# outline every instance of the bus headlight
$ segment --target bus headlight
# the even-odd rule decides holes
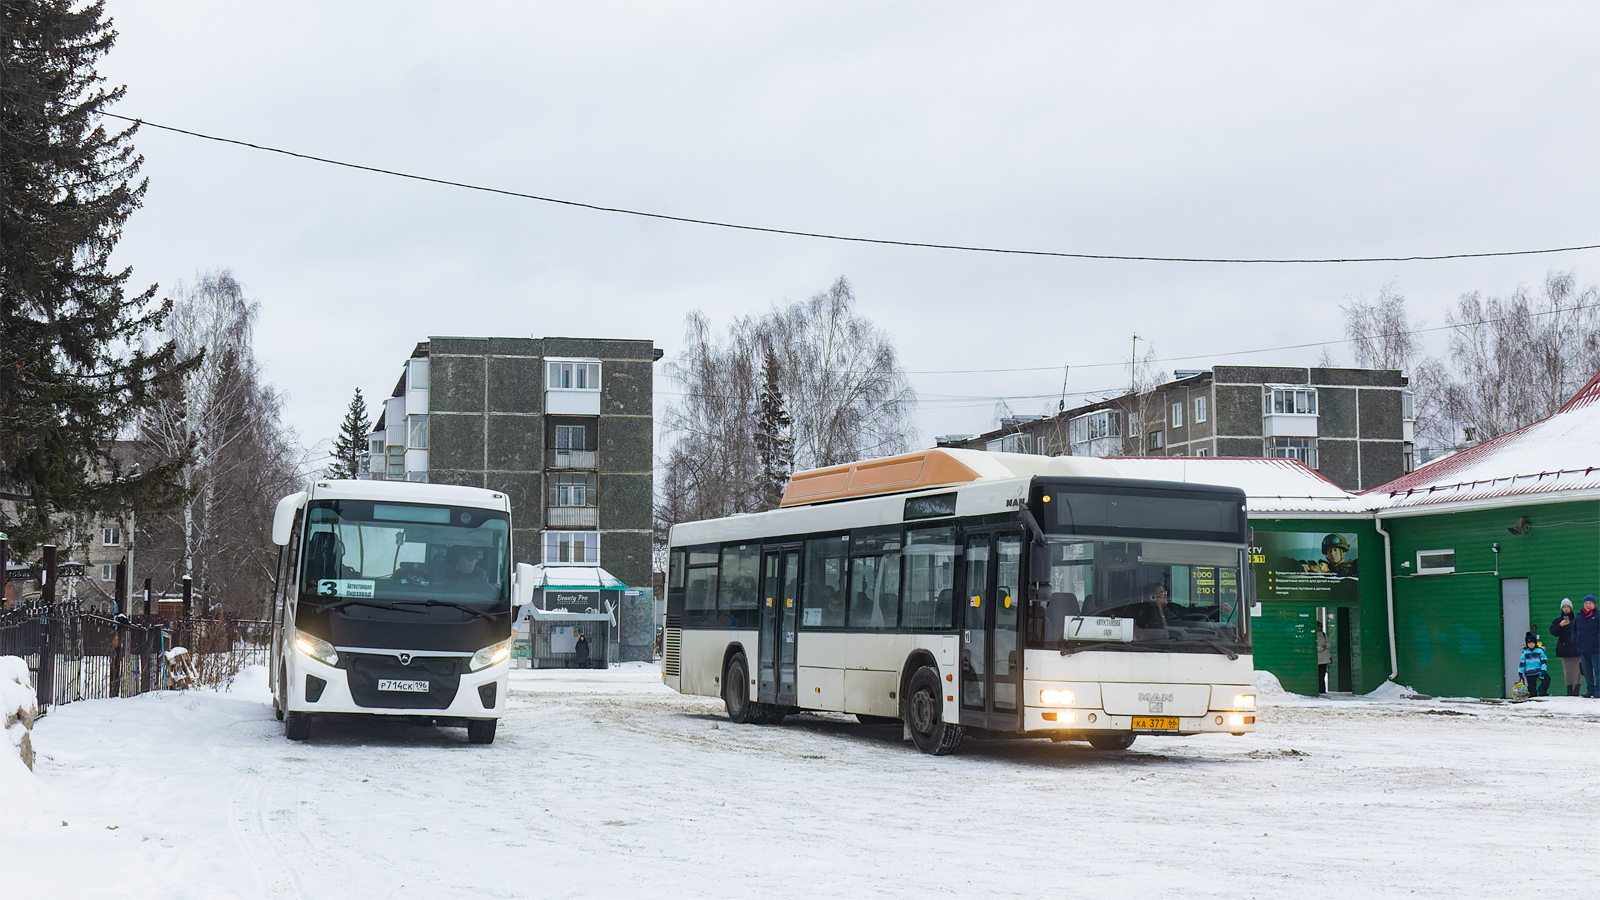
[[[338,661],[337,651],[333,645],[328,642],[307,634],[299,634],[296,639],[296,646],[301,652],[310,657],[331,666],[336,666]]]
[[[1051,706],[1069,706],[1076,700],[1073,692],[1069,690],[1046,689],[1040,691],[1040,704]]]
[[[477,671],[504,661],[510,657],[510,640],[507,640],[481,649],[472,656],[469,667],[471,671]]]
[[[1239,694],[1234,697],[1233,702],[1235,708],[1244,709],[1254,709],[1256,705],[1256,695],[1252,694]]]

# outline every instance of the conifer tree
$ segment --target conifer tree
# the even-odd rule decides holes
[[[150,508],[173,498],[179,459],[156,460],[135,471],[113,454],[113,440],[160,394],[173,389],[173,378],[193,361],[179,359],[174,345],[142,346],[159,327],[168,307],[155,301],[155,285],[130,296],[123,291],[132,270],[110,268],[110,255],[130,214],[141,204],[146,187],[133,141],[137,126],[107,130],[101,113],[124,95],[123,88],[106,89],[94,68],[117,38],[101,2],[80,6],[70,0],[6,0],[0,3],[0,492],[22,498],[12,519],[0,511],[0,530],[8,531],[22,553],[52,534],[55,514],[118,513],[134,507]]]
[[[763,509],[776,509],[780,503],[793,467],[793,441],[791,432],[792,420],[785,407],[780,385],[782,380],[777,355],[773,347],[769,345],[765,349],[762,392],[760,398],[760,412],[755,439],[760,465],[760,492]]]
[[[332,450],[332,462],[327,470],[328,477],[339,479],[355,478],[361,470],[361,462],[368,452],[368,436],[370,432],[370,424],[363,396],[358,386],[348,408]]]

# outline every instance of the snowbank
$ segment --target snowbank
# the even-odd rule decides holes
[[[1254,682],[1259,701],[1275,701],[1290,699],[1290,695],[1282,686],[1276,675],[1268,671],[1256,670],[1254,674]]]
[[[0,718],[7,740],[0,751],[8,760],[18,758],[30,771],[33,765],[34,755],[30,732],[37,715],[36,694],[31,682],[28,666],[23,659],[12,656],[0,656]]]
[[[1401,685],[1392,681],[1386,681],[1377,688],[1367,694],[1363,695],[1363,699],[1382,701],[1415,699],[1419,696],[1414,689],[1408,686]]]

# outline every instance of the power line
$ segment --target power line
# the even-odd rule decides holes
[[[1332,264],[1429,261],[1538,255],[1600,249],[1600,243],[1536,249],[1376,257],[1276,258],[1238,258],[1108,254],[995,247],[866,237],[737,223],[603,205],[433,177],[329,158],[195,131],[100,110],[100,115],[168,132],[334,166],[463,189],[607,213],[736,230],[853,243],[994,254],[1094,260],[1226,264]],[[0,88],[21,96],[31,96],[10,88]]]

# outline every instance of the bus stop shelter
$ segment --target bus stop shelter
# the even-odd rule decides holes
[[[602,568],[585,566],[534,566],[532,575],[533,592],[531,601],[522,608],[518,616],[515,657],[528,659],[532,668],[577,668],[576,647],[579,635],[586,637],[590,649],[589,668],[602,668],[619,659],[619,610],[627,585]]]

